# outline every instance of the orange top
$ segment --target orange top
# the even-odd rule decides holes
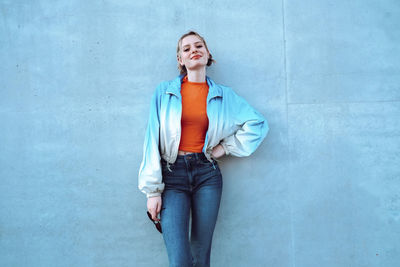
[[[179,150],[198,153],[201,152],[204,145],[205,137],[208,127],[208,119],[206,110],[207,102],[206,104],[209,87],[207,82],[200,83],[188,81],[187,75],[183,79],[181,86],[182,104],[181,131],[181,136]]]

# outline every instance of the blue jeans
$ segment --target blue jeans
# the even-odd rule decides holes
[[[167,251],[170,264],[171,267],[204,266],[210,266],[210,258],[212,238],[218,214],[222,190],[222,178],[220,170],[216,161],[211,162],[207,160],[203,153],[194,153],[182,156],[178,155],[177,160],[168,166],[166,162],[162,159],[162,173],[165,186],[162,196],[161,223],[163,231],[163,236]],[[189,230],[190,210],[192,213],[192,221],[190,239],[189,241]]]

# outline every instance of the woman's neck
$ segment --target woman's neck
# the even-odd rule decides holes
[[[206,72],[204,67],[203,69],[190,71],[188,70],[187,74],[188,78],[188,81],[191,82],[202,83],[206,81]]]

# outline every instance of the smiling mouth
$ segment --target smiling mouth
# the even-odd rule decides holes
[[[200,55],[195,55],[197,56],[192,57],[192,59],[197,59],[201,57]]]

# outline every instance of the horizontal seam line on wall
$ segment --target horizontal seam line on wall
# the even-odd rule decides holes
[[[314,105],[333,104],[360,104],[367,103],[365,104],[378,103],[399,103],[400,101],[400,100],[384,100],[380,101],[352,101],[334,102],[327,102],[309,103],[306,102],[302,103],[301,102],[295,103],[286,103],[289,105]]]

